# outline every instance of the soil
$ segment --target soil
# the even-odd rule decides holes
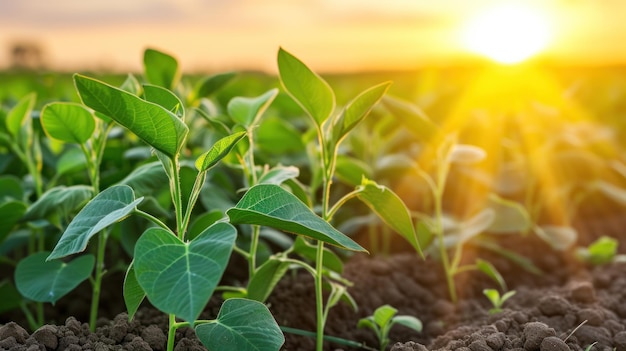
[[[347,260],[344,276],[355,284],[348,290],[360,308],[355,312],[343,302],[331,310],[325,332],[329,335],[359,342],[378,349],[377,340],[370,330],[356,328],[358,319],[369,315],[380,305],[389,304],[398,309],[400,314],[410,315],[420,318],[424,327],[419,333],[402,326],[393,326],[390,347],[392,351],[435,350],[487,351],[494,350],[539,350],[543,351],[584,350],[591,344],[590,350],[626,350],[626,263],[615,263],[599,266],[588,266],[575,259],[572,252],[557,252],[535,237],[508,236],[499,243],[529,258],[543,271],[542,275],[533,274],[501,257],[472,246],[465,247],[465,260],[472,261],[478,256],[492,262],[504,276],[510,290],[517,293],[505,303],[503,312],[489,314],[490,305],[481,290],[496,286],[481,273],[469,272],[456,276],[460,302],[454,304],[450,302],[439,262],[431,260],[424,261],[411,252],[397,252],[387,257],[356,255]],[[0,314],[0,350],[22,351],[49,350],[135,350],[140,351],[165,350],[166,342],[167,317],[144,303],[133,320],[129,323],[120,290],[104,289],[102,311],[95,333],[89,332],[87,324],[88,299],[80,295],[90,296],[79,289],[53,306],[47,306],[47,318],[55,322],[33,331],[25,330],[27,325],[19,313]],[[316,327],[312,278],[303,272],[294,272],[285,276],[267,302],[279,325],[313,331]],[[579,223],[580,245],[586,245],[601,235],[610,235],[625,243],[624,221],[617,217]],[[184,328],[177,331],[175,351],[205,350],[191,329]],[[287,333],[283,351],[314,350],[314,339]],[[242,262],[234,259],[224,279],[242,280]],[[217,297],[212,300],[201,318],[215,318],[221,302]],[[105,284],[121,288],[122,274],[110,274]],[[359,350],[337,343],[326,343],[325,350]],[[620,253],[624,253],[625,245],[621,245]]]

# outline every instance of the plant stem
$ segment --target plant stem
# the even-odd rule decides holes
[[[108,236],[108,231],[105,229],[98,234],[98,248],[96,260],[95,275],[92,294],[89,326],[91,332],[95,332],[96,321],[97,319],[102,278],[105,273],[104,262],[104,258],[107,238]]]
[[[182,197],[182,193],[179,169],[180,171],[178,156],[176,156],[170,159],[171,185],[171,189],[173,189],[172,200],[174,204],[176,217],[176,233],[178,238],[182,240],[184,239],[184,227],[183,229],[184,221],[183,216]]]
[[[168,231],[171,231],[169,227],[159,219],[148,213],[138,209],[136,209],[134,213],[135,214],[145,218],[151,221],[156,224],[160,227]]]
[[[173,351],[174,347],[175,338],[175,334],[177,329],[176,323],[175,316],[174,314],[169,314],[169,326],[167,344],[167,351]]]
[[[323,282],[322,278],[323,266],[323,261],[324,241],[319,240],[317,244],[316,261],[315,284],[316,306],[317,329],[316,340],[316,351],[322,351],[323,347],[323,340],[325,323],[323,309],[323,293],[322,288]]]

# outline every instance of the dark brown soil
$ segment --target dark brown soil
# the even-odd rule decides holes
[[[534,237],[511,236],[502,241],[503,245],[531,259],[545,274],[535,275],[500,257],[472,246],[465,248],[465,260],[472,261],[477,257],[489,259],[504,276],[510,289],[516,290],[516,294],[506,302],[502,313],[489,314],[489,303],[482,293],[483,288],[495,287],[491,281],[479,273],[465,273],[457,277],[459,301],[456,305],[450,302],[439,263],[431,260],[423,261],[413,253],[396,253],[388,257],[353,256],[346,264],[344,276],[355,284],[349,291],[360,308],[355,312],[343,303],[331,310],[325,334],[363,343],[374,348],[379,347],[372,331],[356,327],[358,319],[371,314],[380,305],[389,304],[398,309],[400,314],[411,315],[422,319],[424,330],[418,333],[401,326],[392,328],[390,348],[396,351],[421,350],[451,350],[474,351],[507,350],[539,350],[543,351],[582,350],[593,343],[591,350],[626,350],[626,263],[616,263],[595,267],[587,266],[574,259],[571,252],[561,253],[553,251],[545,244]],[[165,350],[167,317],[145,303],[131,323],[124,312],[110,319],[100,318],[96,333],[88,332],[85,313],[67,314],[87,310],[86,299],[66,298],[58,302],[55,309],[48,308],[49,317],[60,322],[55,325],[46,325],[35,331],[27,331],[23,320],[15,312],[0,317],[0,350]],[[303,272],[286,275],[268,301],[268,305],[280,325],[313,331],[316,327],[312,278]],[[581,245],[587,244],[602,233],[612,235],[624,243],[621,221],[589,222],[581,233]],[[176,350],[204,350],[191,329],[180,329],[176,336]],[[314,350],[314,340],[306,337],[287,334],[283,351]],[[104,294],[109,300],[102,303],[110,314],[125,310],[120,292]],[[221,301],[216,297],[210,304],[202,318],[215,318]],[[357,350],[338,343],[327,343],[325,350]],[[121,283],[108,281],[109,285],[121,289]],[[233,262],[231,268],[239,268],[239,263]]]

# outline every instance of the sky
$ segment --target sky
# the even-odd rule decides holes
[[[11,64],[10,48],[15,42],[32,43],[41,47],[48,67],[53,69],[74,70],[85,69],[140,70],[143,50],[149,46],[177,56],[184,71],[245,69],[275,71],[276,52],[281,46],[319,71],[344,71],[408,69],[432,65],[450,65],[473,55],[459,44],[460,29],[469,16],[481,9],[505,0],[203,0],[0,0],[0,69]],[[622,44],[626,35],[626,0],[525,0],[547,10],[554,22],[553,42],[541,55],[556,62],[588,64],[626,62],[626,47]]]

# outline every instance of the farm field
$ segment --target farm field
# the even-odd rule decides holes
[[[249,71],[188,74],[173,54],[149,48],[144,52],[143,71],[126,74],[75,73],[11,70],[0,72],[0,349],[13,350],[548,350],[626,350],[626,82],[626,66],[553,66],[531,61],[514,65],[487,64],[345,74],[319,73],[287,48],[277,48],[277,75]]]

